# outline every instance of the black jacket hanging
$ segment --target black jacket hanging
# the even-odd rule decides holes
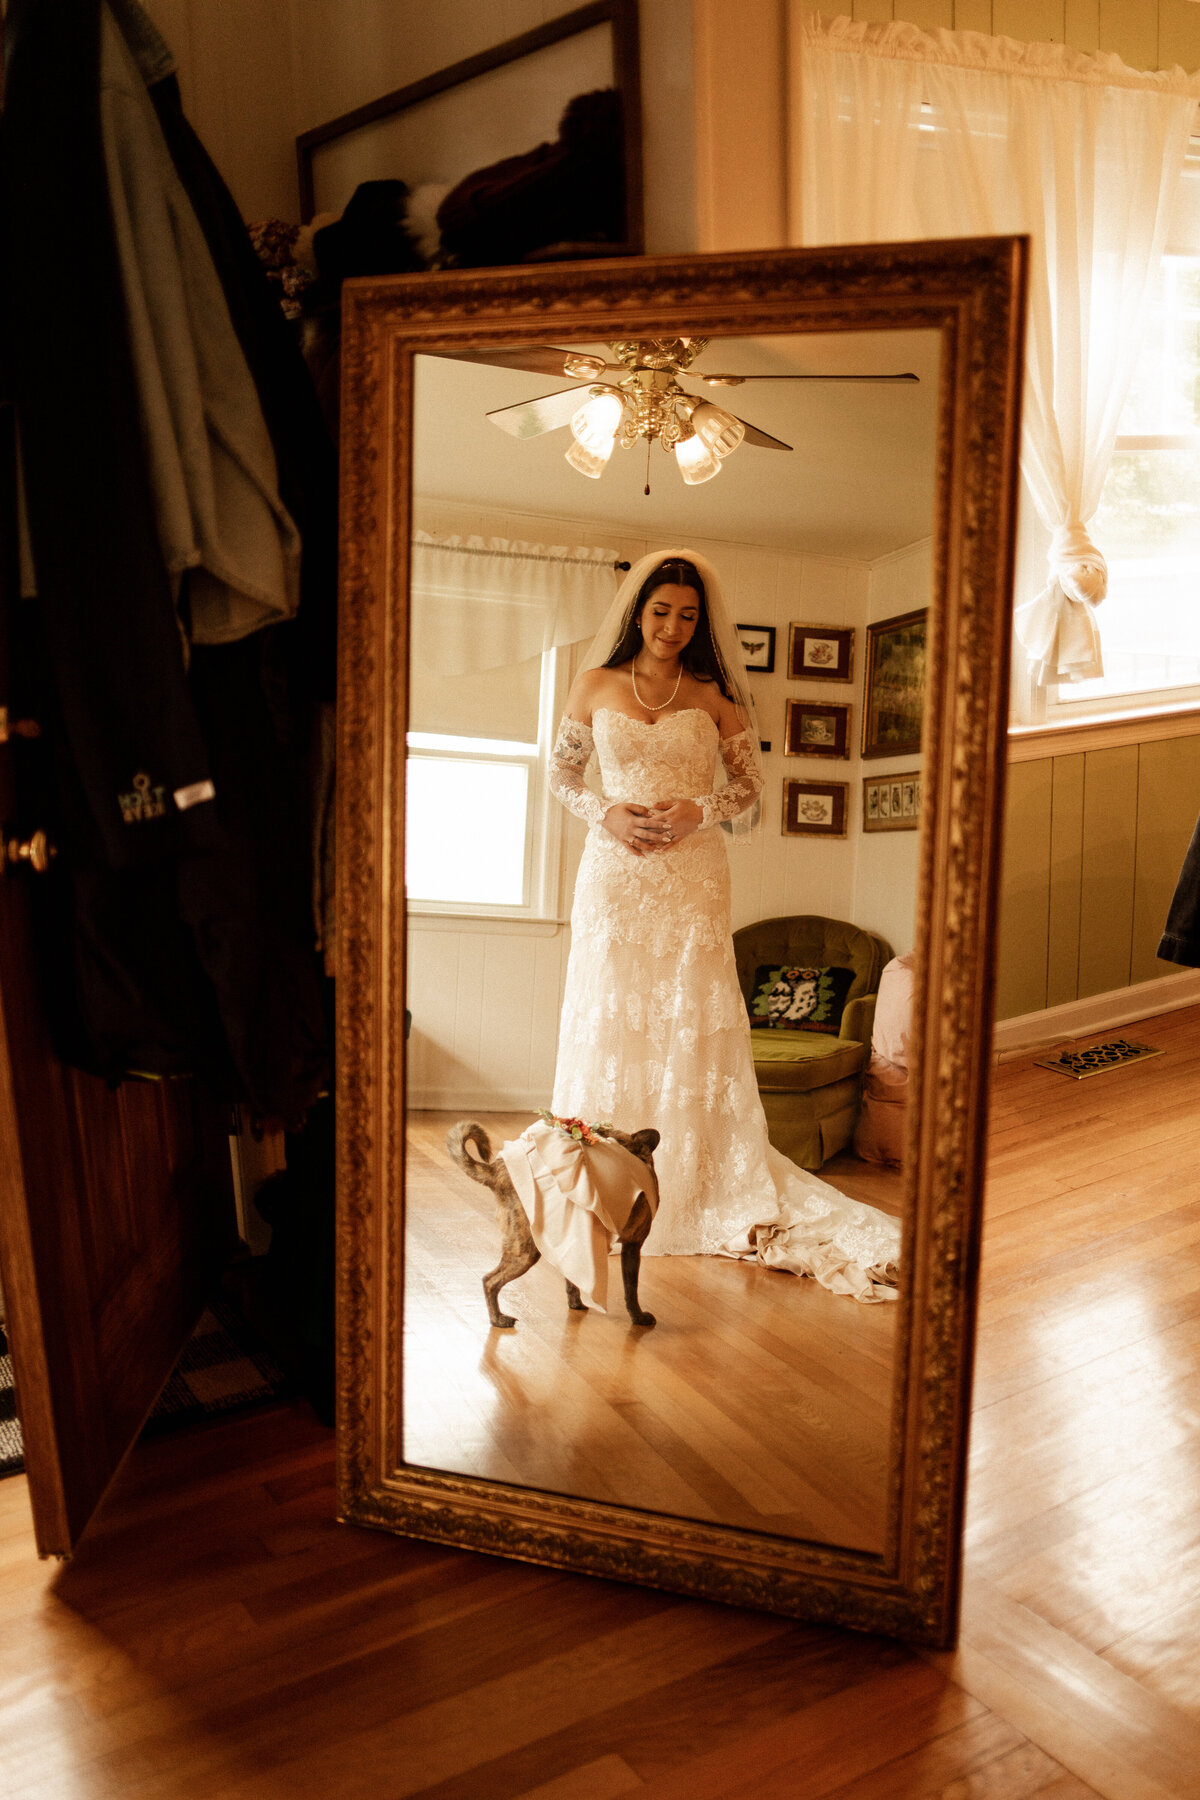
[[[64,725],[79,778],[111,866],[122,867],[217,842],[211,807],[178,808],[172,796],[198,790],[209,778],[208,759],[188,691],[175,609],[158,541],[101,150],[99,96],[101,0],[13,0],[6,19],[7,72],[0,146],[4,309],[38,595]]]
[[[251,249],[213,257],[235,327],[275,446],[280,485],[304,522],[314,553],[301,576],[301,619],[185,652],[161,545],[105,168],[100,107],[102,0],[15,0],[8,15],[9,63],[0,150],[4,332],[15,376],[37,597],[24,603],[23,641],[41,645],[46,673],[45,748],[53,761],[61,838],[57,905],[45,907],[60,1053],[114,1080],[132,1069],[167,1074],[193,1068],[260,1111],[295,1121],[328,1081],[320,966],[312,945],[308,792],[309,695],[332,666],[334,465],[301,358],[271,328],[287,333]],[[218,212],[231,245],[237,245],[237,210],[182,120],[172,78],[153,96],[173,160],[204,172],[197,218],[212,249]],[[156,34],[130,0],[114,0],[113,15],[141,49]]]
[[[1183,863],[1157,954],[1162,959],[1193,967],[1200,967],[1200,820],[1198,820]]]

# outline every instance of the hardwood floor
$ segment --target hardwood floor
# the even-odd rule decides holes
[[[139,1446],[69,1568],[36,1562],[22,1480],[0,1482],[0,1784],[6,1800],[604,1800],[627,1794],[662,1800],[1190,1800],[1200,1791],[1200,1143],[1200,1010],[1138,1025],[1168,1055],[1081,1085],[1020,1062],[997,1072],[962,1639],[954,1655],[921,1656],[899,1645],[348,1529],[333,1522],[331,1438],[300,1408],[283,1407]]]
[[[502,1304],[519,1322],[510,1333],[490,1329],[480,1286],[481,1273],[496,1264],[500,1240],[492,1194],[451,1165],[443,1144],[455,1114],[417,1113],[409,1121],[405,1424],[405,1456],[412,1463],[876,1552],[884,1546],[896,1309],[887,1303],[861,1305],[795,1276],[716,1257],[652,1257],[643,1259],[640,1296],[659,1321],[651,1332],[631,1328],[621,1300],[619,1268],[614,1264],[608,1315],[569,1312],[561,1279],[543,1261],[504,1291]],[[899,1177],[843,1155],[825,1173],[840,1189],[899,1210]],[[483,1115],[494,1150],[525,1127],[527,1116]]]

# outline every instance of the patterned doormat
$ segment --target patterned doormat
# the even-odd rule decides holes
[[[206,1308],[144,1427],[142,1436],[157,1435],[211,1416],[270,1401],[288,1389],[288,1378],[237,1310],[222,1298],[214,1298]],[[0,1478],[21,1472],[24,1466],[21,1430],[16,1411],[11,1358],[6,1336],[0,1328]]]

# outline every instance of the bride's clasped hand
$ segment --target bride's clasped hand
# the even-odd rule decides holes
[[[619,803],[610,808],[603,821],[605,829],[638,856],[675,847],[700,827],[702,820],[701,808],[690,800],[660,800],[649,806],[627,803]]]

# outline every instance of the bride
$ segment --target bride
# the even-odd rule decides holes
[[[646,1253],[743,1255],[814,1277],[834,1291],[867,1301],[894,1297],[900,1223],[800,1169],[771,1146],[753,1069],[748,1012],[737,979],[730,925],[730,882],[723,821],[739,832],[761,792],[763,776],[743,659],[715,569],[692,551],[670,551],[641,558],[624,581],[569,696],[551,760],[551,792],[590,826],[577,879],[553,1102],[556,1115],[658,1128],[659,1209]],[[603,799],[583,782],[593,750],[599,760]],[[719,757],[725,785],[713,788]]]

